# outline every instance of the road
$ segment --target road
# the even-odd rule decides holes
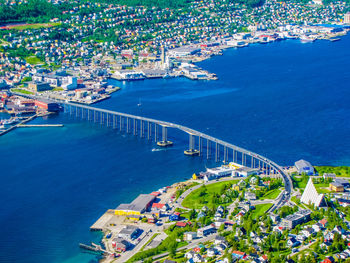
[[[298,251],[291,254],[290,255],[291,257],[295,255],[308,248],[316,242],[316,240],[315,240],[310,243],[299,248]]]
[[[187,249],[192,248],[201,243],[203,243],[211,240],[214,239],[217,234],[218,233],[214,233],[214,234],[209,235],[205,237],[198,239],[197,239],[193,241],[187,245],[179,248],[176,251],[178,252],[182,250],[186,250]],[[167,256],[169,253],[169,252],[165,252],[165,253],[160,254],[153,257],[153,261],[154,260]]]

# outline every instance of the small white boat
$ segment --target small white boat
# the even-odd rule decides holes
[[[302,35],[301,37],[300,35],[300,39],[302,43],[310,43],[315,41],[316,40],[315,38],[304,35]]]

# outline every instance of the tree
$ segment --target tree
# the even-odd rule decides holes
[[[174,257],[176,255],[177,243],[175,240],[172,240],[172,241],[168,243],[167,249],[169,253],[170,257]]]

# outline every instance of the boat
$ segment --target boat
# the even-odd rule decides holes
[[[341,39],[339,38],[330,38],[329,41],[333,42],[338,41]]]
[[[141,103],[141,99],[139,99],[139,103],[137,105],[139,108],[142,104]]]
[[[248,46],[248,43],[247,43],[243,41],[240,41],[236,43],[236,47],[240,48]]]
[[[4,126],[9,126],[18,122],[18,118],[11,118],[7,120],[5,120],[2,122]]]
[[[301,42],[304,43],[310,43],[315,41],[316,39],[305,35],[301,35],[300,38]]]

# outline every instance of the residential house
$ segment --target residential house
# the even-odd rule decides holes
[[[245,252],[237,251],[232,251],[232,256],[237,259],[243,259],[246,255],[246,253]]]

